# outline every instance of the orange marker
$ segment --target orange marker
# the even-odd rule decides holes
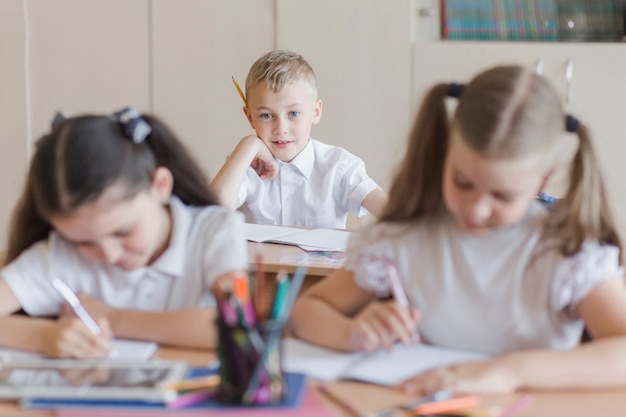
[[[470,395],[454,397],[448,400],[432,402],[420,405],[413,410],[413,413],[420,415],[425,415],[446,413],[465,410],[476,407],[480,404],[480,399],[478,396]]]
[[[256,323],[256,319],[254,309],[251,302],[250,297],[249,284],[248,277],[244,276],[237,276],[234,280],[234,294],[236,299],[239,303],[245,322],[244,324],[252,326]]]

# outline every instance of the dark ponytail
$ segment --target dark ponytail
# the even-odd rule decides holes
[[[218,199],[210,189],[207,178],[184,146],[167,126],[157,118],[126,109],[113,115],[88,115],[71,118],[56,118],[52,131],[38,141],[30,166],[23,193],[14,211],[9,238],[7,261],[11,261],[32,244],[47,237],[52,228],[49,221],[51,216],[70,214],[82,205],[96,201],[109,185],[120,184],[125,187],[125,197],[131,197],[151,186],[155,169],[160,166],[168,168],[172,173],[174,180],[173,194],[189,205],[206,206],[218,204]],[[137,121],[144,134],[136,134]],[[131,118],[127,121],[120,118],[129,114]]]

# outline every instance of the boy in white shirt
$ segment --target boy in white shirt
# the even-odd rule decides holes
[[[224,205],[238,209],[245,214],[247,222],[252,223],[325,228],[345,228],[349,211],[360,217],[368,212],[378,217],[387,201],[387,196],[367,174],[362,160],[344,149],[322,143],[310,137],[311,127],[319,122],[322,112],[322,101],[318,99],[315,75],[311,67],[301,55],[288,51],[272,51],[259,58],[250,69],[245,84],[247,102],[243,109],[250,124],[257,134],[243,137],[211,183]]]

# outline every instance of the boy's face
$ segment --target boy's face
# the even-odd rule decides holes
[[[280,91],[275,92],[268,88],[266,83],[262,83],[254,87],[247,92],[248,107],[244,107],[244,111],[252,127],[265,144],[276,158],[285,162],[291,162],[308,143],[312,126],[318,123],[321,117],[322,109],[322,101],[316,98],[316,93],[307,81],[300,80],[283,87]]]

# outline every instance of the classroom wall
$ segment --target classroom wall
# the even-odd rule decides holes
[[[0,143],[2,147],[0,168],[7,179],[0,184],[0,196],[4,203],[0,211],[0,249],[5,249],[10,212],[19,195],[35,139],[47,131],[55,112],[61,110],[76,114],[87,112],[110,112],[127,104],[162,116],[190,148],[211,178],[240,138],[252,132],[242,112],[242,103],[232,84],[231,75],[243,83],[250,65],[265,52],[277,48],[293,49],[308,58],[318,76],[320,97],[325,103],[321,123],[313,128],[313,137],[342,146],[363,158],[372,177],[386,189],[396,160],[400,157],[409,122],[410,88],[409,0],[389,2],[385,0],[186,0],[181,2],[169,0],[1,0],[0,5]]]
[[[3,0],[0,4],[0,130],[0,175],[2,179],[0,183],[0,199],[4,203],[0,205],[0,248],[5,248],[8,222],[14,204],[21,189],[26,168],[27,154],[27,125],[26,110],[27,104],[25,62],[25,22],[23,13],[22,0]]]

